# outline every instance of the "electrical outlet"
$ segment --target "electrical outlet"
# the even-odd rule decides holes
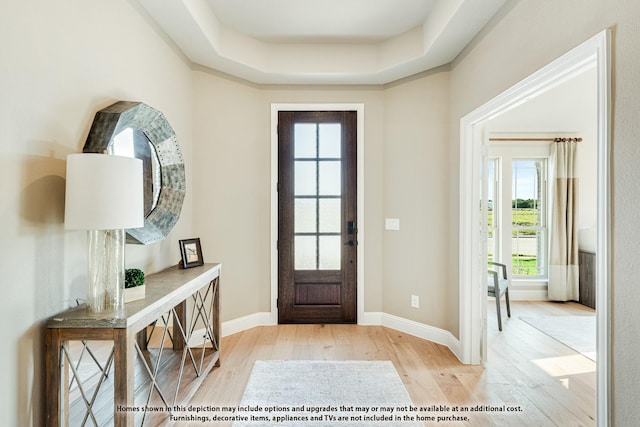
[[[419,296],[415,295],[411,295],[411,307],[414,308],[419,308]]]

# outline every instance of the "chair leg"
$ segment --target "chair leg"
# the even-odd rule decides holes
[[[498,323],[499,331],[502,331],[501,311],[500,304],[500,298],[498,293],[495,298],[496,302],[496,308]]]
[[[511,317],[510,308],[509,291],[508,287],[505,291],[505,295],[507,311],[508,317]]]

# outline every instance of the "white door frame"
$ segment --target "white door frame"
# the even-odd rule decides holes
[[[271,306],[270,315],[272,324],[278,324],[278,310],[277,306],[278,288],[278,255],[277,250],[278,228],[278,196],[277,192],[278,174],[278,135],[277,131],[279,111],[356,111],[357,115],[357,224],[358,233],[357,238],[358,243],[357,250],[357,320],[358,324],[364,323],[365,280],[364,269],[364,246],[366,233],[364,211],[364,103],[271,103],[271,110],[271,235],[270,239],[271,247]]]
[[[610,116],[611,64],[610,29],[601,32],[462,118],[460,124],[460,239],[459,243],[460,331],[461,354],[463,363],[477,364],[482,362],[481,353],[483,335],[482,300],[486,295],[486,269],[481,261],[481,247],[484,243],[484,238],[481,234],[480,189],[479,183],[483,154],[482,134],[487,121],[568,80],[592,67],[597,67],[598,93],[597,115],[598,119],[598,172],[597,183],[598,199],[596,276],[597,334],[597,426],[609,425],[610,389],[610,334],[610,184],[609,180],[610,162]]]

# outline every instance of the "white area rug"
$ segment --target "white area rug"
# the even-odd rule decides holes
[[[520,319],[549,336],[594,361],[596,360],[596,316],[539,316],[537,317],[520,317]]]
[[[239,407],[250,407],[245,414],[250,416],[268,418],[263,420],[235,421],[233,427],[250,426],[423,426],[423,423],[404,421],[402,416],[411,414],[398,409],[413,404],[391,361],[256,361]]]

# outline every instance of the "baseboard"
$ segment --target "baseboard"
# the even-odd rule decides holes
[[[461,361],[461,348],[460,341],[449,331],[393,315],[382,312],[369,312],[365,314],[362,324],[367,325],[380,325],[424,339],[444,346],[450,349],[457,358]]]
[[[521,290],[516,287],[510,286],[509,289],[509,296],[510,300],[519,301],[524,301],[528,300],[533,301],[548,301],[548,293],[547,289]]]
[[[273,325],[272,316],[270,312],[260,312],[223,322],[221,328],[222,329],[221,334],[223,337],[256,327],[261,326],[269,326]]]
[[[227,321],[222,323],[221,328],[221,337],[223,337],[256,327],[273,325],[271,314],[268,312],[260,312]],[[198,346],[202,345],[202,337],[206,332],[204,328],[193,331],[192,338],[189,343],[189,346]]]
[[[396,330],[445,346],[450,349],[457,358],[461,361],[461,349],[460,342],[451,332],[424,324],[382,312],[365,312],[359,324],[364,325],[378,325],[387,327]],[[275,324],[271,313],[267,312],[261,312],[224,322],[222,325],[222,337],[260,326],[270,326]],[[194,336],[199,336],[195,331]]]

